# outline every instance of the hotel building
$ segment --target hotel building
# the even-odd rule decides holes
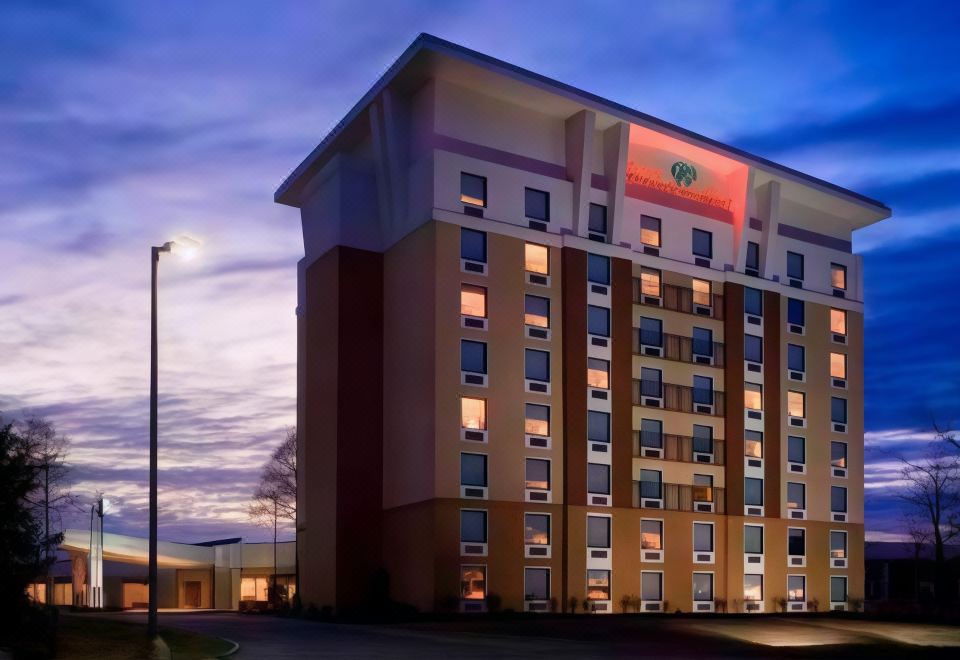
[[[388,572],[391,597],[422,609],[482,610],[493,602],[518,610],[568,609],[575,598],[578,611],[795,611],[844,608],[863,595],[863,261],[851,249],[852,233],[891,214],[877,201],[463,47],[422,34],[281,186],[274,199],[300,209],[306,257],[299,263],[298,372],[299,485],[297,539],[302,601],[344,610],[364,606],[378,570]]]

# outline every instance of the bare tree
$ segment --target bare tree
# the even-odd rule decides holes
[[[296,486],[297,482],[296,459],[297,434],[295,428],[287,428],[285,439],[275,450],[265,465],[248,510],[250,516],[258,525],[273,528],[274,559],[273,574],[270,581],[269,597],[271,604],[276,604],[277,554],[277,544],[278,528],[282,521],[296,522]]]

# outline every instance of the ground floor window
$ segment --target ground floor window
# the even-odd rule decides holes
[[[525,574],[524,578],[525,582],[525,600],[530,601],[542,601],[549,600],[550,596],[550,570],[547,568],[525,568]]]
[[[269,576],[249,576],[241,578],[240,593],[240,601],[268,601]]]
[[[805,576],[801,575],[788,575],[788,600],[792,602],[803,602],[806,600],[805,585]]]
[[[694,601],[713,602],[713,579],[714,577],[712,573],[693,573],[693,597]]]
[[[744,577],[744,601],[763,601],[763,574],[746,574]]]
[[[845,603],[847,600],[847,578],[843,576],[831,576],[830,581],[830,599],[832,603]]]
[[[486,596],[486,566],[478,565],[464,565],[461,569],[461,598],[468,600],[484,600]]]
[[[662,582],[663,574],[660,572],[649,572],[645,571],[641,573],[641,599],[644,601],[662,601]]]
[[[610,600],[610,570],[587,570],[587,597],[592,600],[600,600],[598,601]]]

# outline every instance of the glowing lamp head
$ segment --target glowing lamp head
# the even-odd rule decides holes
[[[200,241],[188,236],[184,235],[179,237],[175,240],[168,243],[169,247],[171,253],[186,261],[194,259],[199,253],[202,244]]]

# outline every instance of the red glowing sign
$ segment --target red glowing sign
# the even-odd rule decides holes
[[[627,184],[634,184],[654,189],[660,192],[672,195],[730,211],[732,206],[732,199],[726,196],[714,186],[700,187],[694,182],[688,185],[679,185],[675,179],[669,179],[665,178],[661,169],[656,167],[640,165],[631,160],[627,163],[626,178]]]

